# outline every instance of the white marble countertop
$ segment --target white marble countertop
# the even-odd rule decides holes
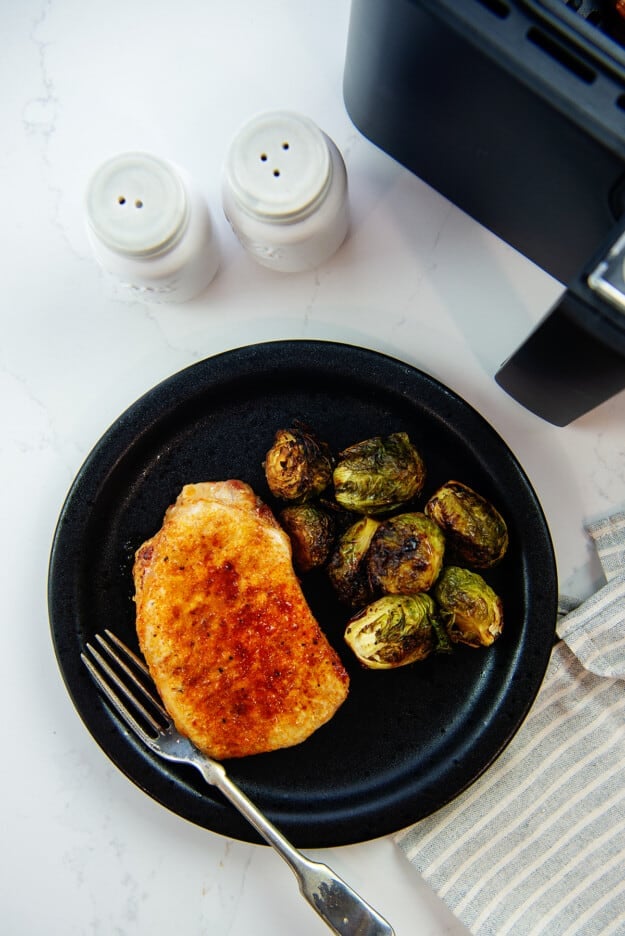
[[[335,339],[386,352],[426,370],[461,394],[491,422],[522,462],[542,503],[554,537],[561,589],[582,599],[599,581],[599,569],[583,533],[583,522],[625,506],[625,396],[620,395],[562,430],[525,411],[493,382],[493,373],[562,291],[559,284],[471,220],[362,137],[350,122],[342,100],[342,76],[349,7],[348,0],[266,0],[261,5],[248,0],[110,1],[24,0],[2,6],[0,76],[2,211],[2,339],[0,343],[3,639],[0,667],[4,748],[0,785],[3,806],[2,931],[13,936],[45,932],[48,936],[170,934],[320,934],[328,931],[301,899],[289,871],[269,849],[236,842],[191,825],[152,801],[117,771],[84,728],[62,683],[50,640],[46,604],[47,562],[56,519],[70,483],[93,444],[127,406],[160,380],[194,361],[237,346],[278,338]],[[220,176],[225,153],[234,132],[258,111],[285,107],[307,114],[333,138],[346,158],[353,227],[338,255],[313,274],[283,275],[262,269],[245,255],[220,212]],[[220,272],[205,296],[184,306],[153,306],[112,296],[85,240],[83,204],[84,185],[95,166],[114,152],[144,149],[184,165],[203,189],[217,222],[224,256]],[[318,852],[392,921],[399,936],[465,933],[388,839]]]

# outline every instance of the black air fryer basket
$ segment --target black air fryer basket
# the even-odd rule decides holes
[[[495,375],[497,382],[524,405],[556,425],[566,425],[625,387],[625,76],[625,3],[575,0],[352,0],[344,83],[345,105],[355,125],[371,140],[475,218],[566,285],[559,302]]]

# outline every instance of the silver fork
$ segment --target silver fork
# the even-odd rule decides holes
[[[152,684],[145,663],[108,629],[104,636],[98,633],[95,638],[103,653],[88,643],[81,657],[97,685],[129,728],[155,753],[167,760],[191,764],[199,770],[206,782],[217,787],[285,861],[298,879],[300,892],[333,932],[343,936],[394,936],[394,930],[387,921],[325,864],[308,859],[289,842],[227,775],[223,765],[206,756],[176,730],[171,719],[154,691],[149,688]],[[143,675],[139,679],[133,667]]]

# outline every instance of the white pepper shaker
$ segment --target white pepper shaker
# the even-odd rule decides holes
[[[259,264],[281,272],[295,272],[314,269],[331,257],[346,238],[349,222],[347,174],[343,158],[333,141],[308,117],[289,111],[275,111],[258,115],[242,128],[232,142],[225,165],[223,183],[223,206],[226,217],[243,247]]]
[[[211,282],[219,265],[219,246],[208,206],[187,173],[169,162],[144,152],[127,152],[113,157],[100,166],[90,180],[86,197],[88,235],[94,253],[101,266],[127,289],[129,297],[140,297],[153,302],[183,302],[199,295]]]

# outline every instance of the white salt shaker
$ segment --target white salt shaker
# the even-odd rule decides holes
[[[200,294],[211,282],[219,265],[219,246],[207,204],[185,171],[148,153],[128,152],[113,157],[100,166],[91,178],[86,194],[87,232],[95,257],[106,271],[118,280],[131,297],[138,296],[154,302],[184,302]]]
[[[290,111],[276,111],[259,115],[242,128],[232,142],[225,165],[223,183],[223,206],[226,217],[243,247],[261,265],[282,272],[295,272],[314,269],[333,255],[346,237],[349,221],[347,175],[343,159],[334,142],[307,117]]]

